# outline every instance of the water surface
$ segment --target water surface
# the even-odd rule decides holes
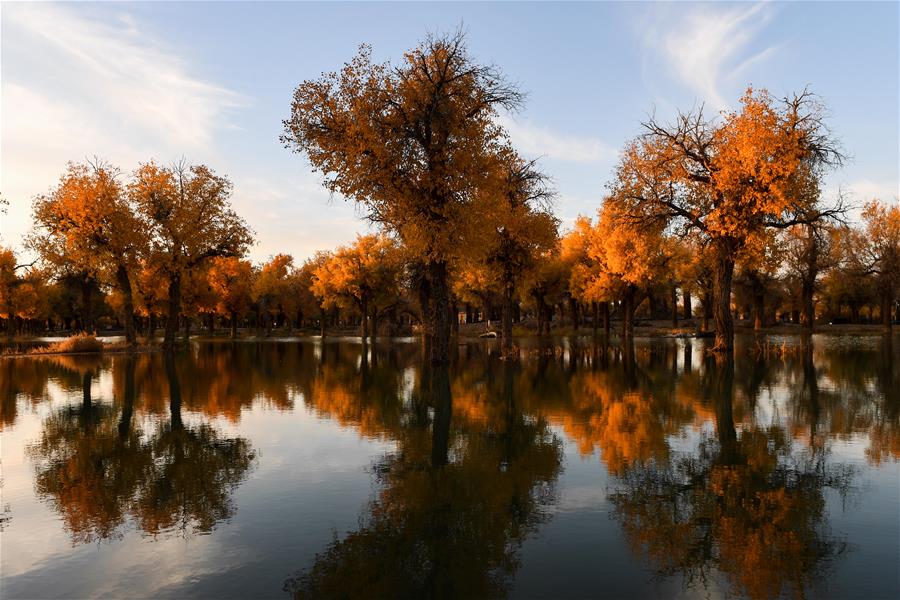
[[[638,340],[632,348],[572,338],[543,343],[523,341],[518,360],[502,360],[493,341],[461,344],[453,366],[443,370],[423,365],[418,343],[402,340],[364,347],[357,341],[197,342],[170,360],[161,355],[17,359],[0,361],[2,473],[0,592],[4,598],[159,597],[532,597],[749,597],[897,598],[900,594],[900,369],[896,339],[815,336],[810,343],[796,338],[743,339],[733,362],[711,360],[698,340]]]

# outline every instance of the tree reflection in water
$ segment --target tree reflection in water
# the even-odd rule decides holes
[[[137,391],[134,356],[120,360],[121,381],[114,389],[120,406],[94,403],[91,385],[95,373],[93,368],[80,368],[83,400],[80,405],[63,407],[45,419],[40,440],[29,446],[29,453],[35,463],[35,488],[38,495],[50,502],[61,515],[74,543],[98,541],[121,535],[121,527],[131,516],[144,532],[154,534],[171,530],[181,535],[210,531],[218,521],[229,518],[234,510],[230,492],[244,479],[256,456],[247,440],[222,438],[210,425],[186,426],[182,419],[179,377],[172,358],[165,361],[170,400],[169,420],[158,424],[154,431],[146,432],[132,424]]]
[[[725,574],[733,592],[753,598],[774,598],[787,591],[801,598],[831,561],[847,549],[845,543],[830,533],[825,515],[825,489],[834,488],[845,494],[851,480],[850,470],[827,465],[825,449],[815,446],[800,454],[793,453],[790,435],[783,427],[750,425],[737,432],[733,417],[734,361],[728,358],[722,362],[707,361],[708,397],[715,401],[715,435],[704,435],[697,452],[665,461],[632,466],[621,475],[619,489],[610,496],[632,549],[648,558],[660,575],[682,575],[687,585],[705,585],[715,570]]]
[[[547,517],[546,508],[553,498],[555,481],[561,468],[561,441],[552,434],[545,420],[526,416],[517,400],[515,384],[518,366],[504,363],[497,373],[494,368],[481,369],[477,385],[465,385],[466,396],[457,398],[448,368],[422,366],[408,403],[409,415],[391,432],[399,448],[374,466],[381,490],[369,506],[360,528],[328,546],[310,569],[286,582],[285,589],[296,597],[492,597],[502,595],[517,567],[517,547]],[[489,388],[488,403],[477,395],[482,386]]]
[[[390,442],[394,449],[371,464],[378,490],[363,511],[360,527],[332,542],[283,587],[294,596],[503,596],[517,571],[521,545],[549,517],[562,467],[563,438],[581,455],[599,457],[598,472],[610,475],[610,505],[628,543],[661,576],[684,577],[687,587],[701,590],[713,579],[733,594],[759,598],[810,592],[817,576],[848,548],[830,529],[826,500],[831,493],[847,493],[853,474],[830,453],[836,440],[862,440],[870,466],[900,458],[900,377],[890,339],[867,347],[804,343],[778,357],[742,353],[722,364],[703,359],[702,342],[613,345],[568,339],[558,346],[521,351],[519,359],[503,361],[489,344],[465,344],[450,370],[419,364],[420,349],[412,344],[200,344],[173,362],[156,355],[103,361],[62,358],[23,362],[12,382],[0,370],[0,390],[37,401],[52,386],[78,394],[80,400],[45,417],[41,436],[31,446],[37,493],[55,507],[76,544],[119,536],[130,522],[147,534],[207,532],[236,511],[231,494],[253,465],[255,453],[246,439],[224,436],[208,422],[216,418],[238,423],[246,409],[291,410],[301,401],[305,409],[367,438]],[[104,389],[92,381],[111,371],[113,399],[94,397]],[[4,400],[1,424],[14,423],[17,403]]]

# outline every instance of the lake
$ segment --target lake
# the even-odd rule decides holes
[[[739,338],[734,362],[710,359],[703,340],[638,339],[632,348],[585,339],[522,340],[517,360],[503,359],[495,340],[461,343],[449,370],[426,366],[418,340],[380,340],[376,347],[351,339],[237,341],[198,341],[171,358],[158,354],[31,358],[0,361],[2,481],[1,594],[3,598],[155,597],[160,598],[418,597],[677,598],[745,597],[900,598],[900,338],[815,336],[810,341],[792,337]]]

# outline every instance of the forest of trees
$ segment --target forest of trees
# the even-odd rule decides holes
[[[426,339],[432,364],[447,364],[451,339],[461,324],[496,319],[504,346],[511,347],[514,323],[543,335],[561,327],[609,333],[614,319],[623,337],[633,336],[637,316],[713,332],[717,351],[732,351],[735,317],[749,320],[755,329],[787,320],[811,331],[817,322],[878,322],[890,330],[900,293],[900,205],[871,198],[858,208],[823,196],[824,178],[845,159],[824,121],[825,105],[807,90],[781,100],[760,89],[748,89],[735,110],[711,118],[700,109],[678,115],[670,124],[651,117],[625,146],[595,217],[582,216],[566,231],[552,211],[554,190],[537,163],[521,157],[498,122],[498,111],[518,109],[525,96],[493,66],[477,63],[458,34],[428,38],[396,64],[374,62],[367,46],[340,70],[297,86],[281,140],[288,149],[304,155],[328,188],[361,206],[375,232],[298,262],[285,253],[257,265],[246,258],[255,234],[231,206],[232,182],[204,164],[145,162],[129,173],[103,160],[69,164],[56,186],[33,200],[34,229],[24,242],[38,260],[26,265],[10,248],[0,247],[0,318],[8,335],[121,328],[130,344],[162,327],[167,349],[196,327],[256,330],[256,334],[354,328],[365,338],[421,332]]]

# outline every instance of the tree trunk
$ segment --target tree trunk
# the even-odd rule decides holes
[[[623,327],[622,332],[623,338],[630,340],[633,339],[634,330],[635,298],[635,291],[630,285],[623,295],[622,304],[622,313]]]
[[[732,283],[735,263],[734,258],[735,250],[728,241],[720,241],[717,245],[717,251],[714,277],[713,294],[713,315],[716,329],[714,351],[728,353],[732,353],[734,348],[734,327],[731,309],[731,299]]]
[[[132,290],[127,270],[123,265],[119,265],[116,272],[117,283],[123,298],[123,322],[125,333],[126,343],[133,346],[136,342],[134,319],[134,311]]]
[[[704,291],[703,308],[703,322],[702,327],[703,331],[709,331],[709,322],[713,315],[713,298],[711,286],[708,285]]]
[[[430,347],[430,360],[433,366],[449,365],[450,335],[450,293],[447,264],[442,261],[433,261],[427,265],[431,295],[430,318],[426,328],[432,336]]]
[[[691,293],[686,289],[682,289],[683,303],[683,317],[686,321],[692,318]]]
[[[678,328],[678,321],[679,317],[678,315],[677,298],[678,298],[676,285],[673,283],[671,286],[671,298],[672,324],[674,328]]]
[[[502,347],[505,351],[509,351],[512,347],[513,303],[513,298],[514,286],[512,281],[507,280],[504,289],[502,309],[502,325],[501,329],[502,341]]]
[[[327,332],[326,311],[322,307],[320,315],[320,335],[323,340],[325,339]]]
[[[882,327],[887,332],[891,332],[892,328],[892,318],[893,298],[889,291],[883,291],[881,295],[881,309]]]
[[[185,343],[189,343],[190,339],[192,322],[192,317],[185,315],[184,320],[184,339]]]
[[[580,317],[578,303],[574,298],[570,297],[569,300],[569,309],[571,317],[572,324],[575,332],[578,332],[580,325]]]
[[[592,315],[591,317],[593,334],[596,336],[598,332],[599,322],[599,303],[595,301],[591,303],[591,307]]]
[[[754,331],[760,331],[765,324],[765,317],[764,313],[765,305],[765,298],[764,293],[757,291],[754,295],[753,309],[754,321]]]
[[[95,333],[96,329],[94,320],[93,305],[93,279],[87,276],[83,276],[81,286],[82,300],[83,328],[86,333]]]
[[[165,330],[163,346],[167,351],[173,350],[175,346],[175,338],[178,326],[178,320],[181,309],[181,274],[177,273],[170,276],[168,295],[168,313]]]
[[[374,345],[377,341],[378,327],[378,307],[373,305],[371,312],[371,330],[370,335],[373,346],[373,365],[374,363],[375,350]]]
[[[230,335],[231,339],[235,339],[237,336],[237,316],[236,311],[232,310],[230,313],[230,324],[231,328]]]
[[[609,338],[611,331],[611,320],[610,315],[609,304],[608,300],[601,303],[601,312],[603,321],[604,335]]]
[[[360,301],[359,305],[361,316],[361,333],[360,333],[363,343],[366,343],[368,338],[368,300],[365,298]]]

